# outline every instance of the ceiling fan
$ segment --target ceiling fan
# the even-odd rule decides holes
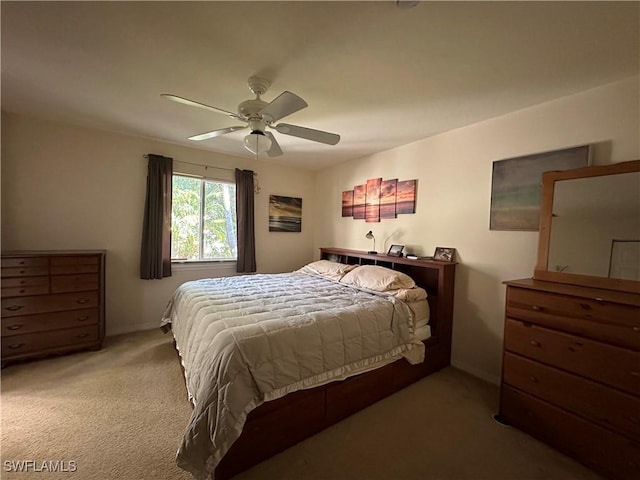
[[[282,93],[272,101],[268,103],[259,98],[269,89],[270,81],[252,75],[248,80],[249,89],[255,94],[256,98],[243,101],[239,104],[237,113],[232,112],[171,94],[160,94],[170,100],[224,114],[238,120],[244,121],[247,125],[234,126],[203,133],[189,137],[190,140],[199,141],[208,139],[243,129],[250,128],[251,132],[245,136],[243,141],[245,148],[256,155],[265,153],[270,157],[279,156],[283,153],[274,135],[265,128],[271,128],[280,133],[330,145],[335,145],[340,141],[340,136],[336,134],[295,125],[285,123],[273,124],[281,119],[306,107],[307,103],[297,95],[288,91]]]

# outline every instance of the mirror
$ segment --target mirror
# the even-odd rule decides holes
[[[596,166],[543,174],[543,186],[538,261],[534,275],[535,279],[640,293],[640,160],[604,166]]]

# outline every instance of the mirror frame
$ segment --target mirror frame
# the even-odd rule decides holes
[[[608,165],[583,167],[573,170],[545,172],[542,177],[543,184],[537,262],[534,272],[534,279],[566,284],[584,286],[635,293],[640,293],[640,282],[638,281],[552,271],[548,271],[548,257],[550,244],[554,191],[556,181],[584,178],[625,173],[640,172],[640,160],[635,160]]]

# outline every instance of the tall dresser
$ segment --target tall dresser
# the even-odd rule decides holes
[[[507,281],[502,379],[498,419],[516,427],[560,450],[611,479],[640,479],[640,266],[637,255],[640,244],[640,204],[638,197],[640,182],[640,160],[543,172],[537,261],[532,279]]]
[[[573,285],[526,279],[505,282],[507,286],[503,366],[500,405],[500,418],[565,452],[610,478],[640,479],[640,295]]]
[[[3,366],[9,361],[87,349],[100,349],[105,331],[105,251],[25,251],[3,253],[1,261],[1,357]]]

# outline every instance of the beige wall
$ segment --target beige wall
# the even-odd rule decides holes
[[[177,161],[233,168],[237,167],[256,170],[261,191],[256,197],[256,224],[257,264],[259,272],[279,272],[293,270],[310,261],[313,255],[314,174],[308,171],[282,167],[265,161],[221,155],[152,140],[69,126],[26,117],[2,113],[2,249],[107,249],[107,335],[156,327],[170,295],[178,284],[190,279],[234,274],[234,268],[176,268],[172,278],[148,281],[139,279],[139,253],[146,181],[146,153],[154,153],[172,157]],[[270,193],[303,198],[303,221],[301,233],[268,233],[268,200]],[[200,168],[206,176],[229,175],[229,171]]]
[[[532,276],[537,250],[537,232],[489,231],[489,219],[492,161],[589,143],[596,143],[594,164],[604,164],[640,158],[639,79],[629,79],[453,131],[322,171],[317,180],[317,198],[322,204],[315,227],[315,247],[336,246],[366,250],[373,244],[363,236],[370,228],[376,236],[378,251],[384,251],[392,243],[406,245],[408,250],[431,256],[436,246],[455,247],[458,252],[454,318],[453,363],[462,369],[495,382],[500,377],[505,291],[502,281]],[[406,179],[418,179],[417,213],[374,224],[341,217],[341,192],[374,177]]]

